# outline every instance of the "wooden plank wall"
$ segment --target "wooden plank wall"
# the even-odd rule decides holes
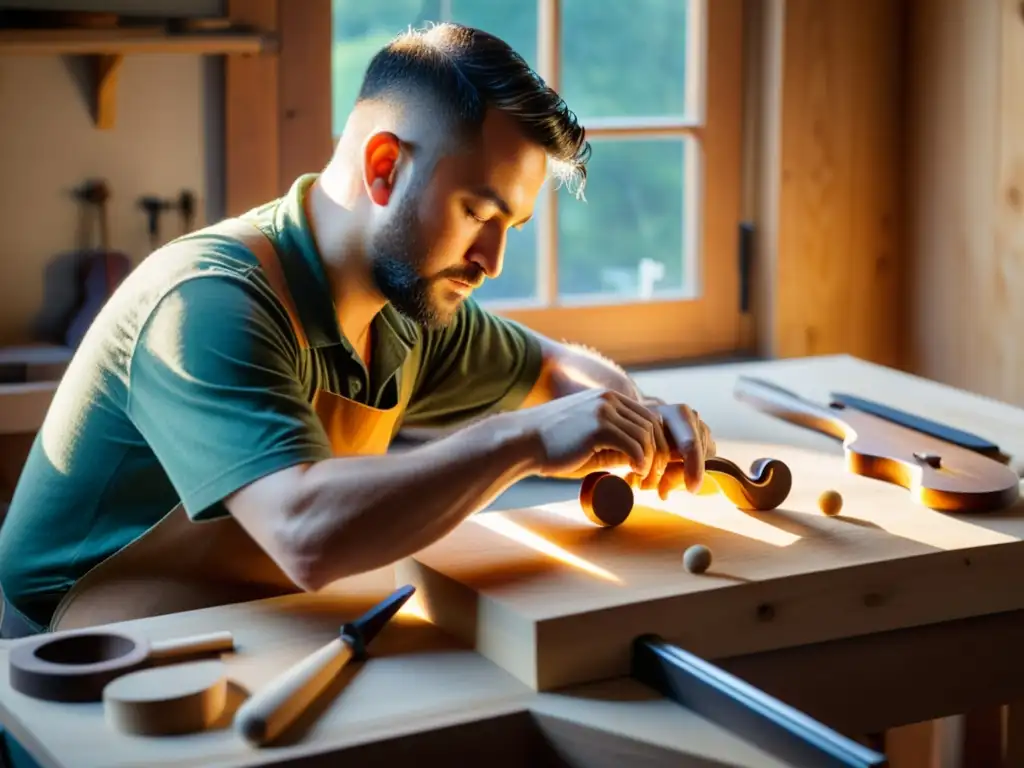
[[[757,295],[757,345],[759,353],[777,358],[844,352],[898,368],[904,363],[905,282],[903,238],[904,172],[903,134],[906,10],[904,0],[753,0],[760,8],[761,41],[754,54],[761,62],[761,112],[757,126],[759,151],[756,212],[760,274],[772,277]]]
[[[1024,407],[1024,308],[1017,292],[1024,284],[1024,13],[1018,0],[911,0],[913,28],[911,43],[911,111],[908,127],[910,199],[908,248],[912,281],[910,366],[916,373]]]
[[[227,56],[225,115],[225,214],[233,217],[282,195],[299,175],[321,170],[330,157],[333,145],[331,128],[332,110],[329,88],[322,92],[318,85],[330,82],[329,78],[308,74],[331,71],[330,45],[309,44],[316,36],[331,36],[331,28],[321,22],[328,17],[330,0],[304,0],[285,4],[280,0],[228,0],[228,14],[234,22],[252,24],[278,33],[280,53],[258,57],[235,55]]]
[[[225,66],[225,211],[227,216],[235,216],[276,197],[281,192],[279,158],[280,109],[279,104],[279,69],[280,55],[249,56],[228,55]],[[228,14],[233,22],[252,25],[279,33],[278,0],[228,0]]]

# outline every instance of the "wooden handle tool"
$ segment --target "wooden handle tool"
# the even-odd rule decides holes
[[[150,642],[148,658],[151,661],[177,659],[183,657],[201,654],[232,651],[234,647],[234,640],[231,631],[219,631],[168,640]]]
[[[8,659],[10,687],[26,695],[45,700],[68,702],[101,701],[103,688],[116,678],[145,668],[204,654],[232,651],[235,641],[230,630],[153,642],[133,630],[87,629],[43,634],[21,640],[12,646]]]
[[[399,610],[416,590],[409,584],[397,590],[357,620],[341,627],[339,636],[282,673],[244,702],[236,713],[233,721],[236,732],[252,745],[261,746],[271,743],[295,721],[347,664],[351,659],[362,660],[366,655],[366,648],[383,627]]]

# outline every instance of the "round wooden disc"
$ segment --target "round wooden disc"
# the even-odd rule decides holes
[[[202,661],[156,667],[135,672],[121,677],[107,685],[103,692],[104,711],[108,725],[123,732],[144,735],[177,735],[203,730],[210,727],[222,714],[227,702],[227,667],[222,661]]]
[[[624,478],[605,472],[595,472],[586,476],[581,484],[580,495],[580,504],[585,514],[592,522],[605,527],[613,527],[622,524],[628,517],[633,507],[634,497],[632,488]]]
[[[26,695],[45,700],[65,702],[100,701],[104,687],[113,679],[143,667],[149,654],[149,644],[144,639],[123,632],[81,630],[72,632],[45,634],[19,641],[12,646],[8,658],[11,687]]]

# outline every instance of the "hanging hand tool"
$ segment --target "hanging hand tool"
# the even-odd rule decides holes
[[[139,201],[139,205],[147,214],[148,231],[150,243],[150,250],[154,251],[160,246],[159,227],[159,218],[163,211],[171,208],[175,205],[171,202],[152,195],[143,196]]]

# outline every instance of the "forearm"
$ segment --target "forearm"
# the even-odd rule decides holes
[[[563,394],[572,394],[585,388],[594,388],[609,389],[634,398],[639,398],[639,392],[634,383],[622,367],[609,358],[593,350],[577,345],[566,345],[556,364],[562,373]]]
[[[482,508],[512,484],[533,471],[534,461],[525,437],[506,430],[501,416],[484,420],[437,441],[398,454],[331,459],[320,462],[304,473],[291,521],[295,527],[292,536],[305,563],[303,570],[315,586],[394,563],[443,537],[468,516]]]
[[[521,407],[529,407],[570,395],[585,389],[605,389],[612,390],[636,399],[642,396],[631,378],[618,364],[594,350],[575,344],[557,343],[545,338],[541,338],[544,361],[541,375]]]

